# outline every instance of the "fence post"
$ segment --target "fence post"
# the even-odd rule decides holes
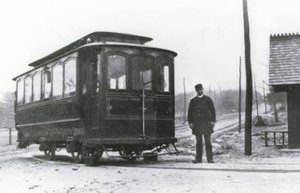
[[[12,145],[12,128],[10,126],[9,131],[9,145]]]

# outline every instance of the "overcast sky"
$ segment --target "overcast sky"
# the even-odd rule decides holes
[[[96,31],[107,31],[127,33],[148,36],[155,39],[147,45],[173,50],[178,53],[175,61],[176,93],[182,92],[182,78],[186,77],[187,90],[192,92],[194,84],[201,82],[208,91],[209,84],[212,89],[238,89],[238,75],[239,55],[244,58],[242,0],[154,0],[150,1],[142,0],[38,0],[0,0],[0,20],[1,28],[0,32],[1,42],[0,46],[1,52],[0,93],[15,90],[15,83],[12,78],[30,69],[28,64],[72,42],[89,33]],[[268,75],[269,35],[276,33],[300,32],[300,3],[296,0],[248,0],[251,37],[253,74],[254,72],[257,82],[261,85],[262,80],[268,80]]]

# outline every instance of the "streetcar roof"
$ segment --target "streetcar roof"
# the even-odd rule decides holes
[[[176,57],[177,53],[175,52],[170,50],[159,48],[146,46],[142,44],[129,43],[125,42],[105,41],[101,42],[92,42],[83,44],[80,46],[74,47],[73,49],[69,48],[70,49],[65,49],[65,48],[70,46],[71,44],[45,57],[30,64],[28,65],[33,67],[35,67],[13,78],[13,80],[15,80],[20,77],[27,74],[48,63],[52,61],[53,60],[57,59],[57,57],[60,57],[64,55],[72,53],[82,48],[88,47],[99,46],[106,46],[104,45],[111,46],[118,46],[135,47],[139,48],[143,47],[147,49],[153,49],[157,50],[170,52],[174,54]],[[35,63],[37,64],[35,65],[31,65]],[[102,32],[97,32],[100,33]],[[141,37],[143,36],[138,36]]]
[[[57,56],[75,49],[91,42],[119,42],[137,44],[141,44],[141,45],[145,43],[153,40],[152,38],[148,37],[141,36],[129,34],[110,32],[94,32],[92,33],[87,35],[81,38],[62,48],[38,60],[29,64],[29,66],[31,66],[35,67],[40,65],[40,64],[50,60],[56,57]]]

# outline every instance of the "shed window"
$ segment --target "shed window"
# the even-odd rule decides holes
[[[40,72],[36,72],[38,73],[34,74],[33,79],[33,101],[37,101],[40,100],[41,96],[41,74]]]
[[[77,59],[73,58],[68,60],[67,61],[65,64],[65,74],[64,89],[64,93],[65,97],[67,96],[71,96],[75,95],[76,87],[76,60]]]
[[[169,64],[167,60],[161,60],[158,64],[159,68],[159,72],[158,87],[158,91],[163,92],[169,92],[170,90],[170,69]]]
[[[25,95],[25,101],[24,99],[25,104],[28,103],[32,102],[31,101],[32,95],[32,78],[31,76],[27,76],[29,77],[25,78],[25,93],[24,97]]]
[[[112,56],[108,56],[107,61],[108,59],[108,88],[111,89],[126,89],[126,82],[127,78],[126,71],[126,61],[124,56],[116,55],[110,55]]]
[[[53,68],[53,97],[56,98],[62,97],[63,85],[63,65],[60,63],[56,65]]]
[[[17,83],[17,103],[19,104],[23,104],[24,90],[24,83],[23,79],[19,79]]]
[[[43,71],[42,75],[43,85],[43,98],[46,99],[50,97],[51,89],[51,74],[52,74],[50,69],[48,68],[47,68]]]

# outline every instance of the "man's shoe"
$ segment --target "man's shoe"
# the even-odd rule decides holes
[[[215,163],[213,162],[215,161],[212,160],[208,161],[208,163]]]
[[[192,161],[194,164],[201,163],[203,162],[200,160],[194,160]]]

